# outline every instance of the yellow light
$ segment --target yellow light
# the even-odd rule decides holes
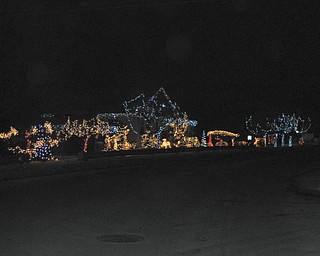
[[[161,147],[162,149],[166,149],[171,148],[171,142],[169,141],[165,138],[161,140],[163,141],[162,142]]]
[[[128,150],[133,149],[136,147],[136,143],[132,143],[128,142],[127,136],[130,130],[129,130],[126,125],[125,127],[121,127],[113,136],[107,135],[106,134],[105,141],[104,151],[112,151],[112,150],[116,151],[121,150]]]
[[[141,136],[141,147],[144,149],[158,148],[159,142],[158,137],[153,134],[151,134],[150,130],[147,130],[146,133]]]
[[[227,137],[238,137],[241,135],[239,134],[238,134],[222,130],[213,130],[215,131],[209,131],[207,134],[207,136],[212,135],[229,136]]]
[[[18,135],[18,131],[13,127],[10,127],[10,132],[9,130],[6,134],[6,132],[0,133],[0,139],[9,139],[13,136],[14,136]]]

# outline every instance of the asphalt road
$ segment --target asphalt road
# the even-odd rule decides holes
[[[193,159],[189,156],[174,158],[163,158],[155,160],[152,164],[131,167],[128,165],[115,171],[101,170],[5,182],[0,183],[0,255],[9,256],[59,256],[102,256],[111,255],[145,256],[168,255],[172,256],[261,255],[316,255],[320,255],[320,198],[298,195],[287,190],[289,177],[311,168],[317,168],[315,162],[303,160],[300,152],[293,156],[267,155],[234,160],[228,159],[217,161],[209,157]],[[137,242],[104,242],[96,238],[100,236],[113,234],[136,235],[144,238]]]

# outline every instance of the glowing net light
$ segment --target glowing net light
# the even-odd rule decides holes
[[[10,130],[8,132],[4,132],[0,133],[0,139],[5,139],[5,140],[9,139],[13,136],[17,136],[18,135],[18,131],[13,127],[10,127]]]

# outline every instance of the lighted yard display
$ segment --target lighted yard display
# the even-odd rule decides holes
[[[272,123],[273,129],[274,132],[279,135],[280,133],[281,137],[281,146],[284,146],[285,144],[285,136],[293,132],[295,127],[295,120],[296,118],[294,114],[292,115],[287,115],[282,113],[281,115],[274,119],[274,122]],[[291,137],[290,137],[291,139],[293,138]]]
[[[127,137],[129,130],[126,126],[122,127],[118,126],[110,126],[108,122],[101,120],[98,116],[89,120],[83,120],[80,122],[77,120],[71,121],[69,117],[65,125],[57,132],[59,139],[66,140],[73,136],[80,137],[84,138],[83,150],[84,154],[88,152],[88,143],[91,137],[98,138],[100,135],[104,140],[105,144],[104,151],[117,150],[126,150],[130,149],[135,148],[135,143],[129,143]]]
[[[146,133],[141,136],[141,147],[144,149],[158,148],[159,146],[159,140],[157,136],[153,134],[148,130],[147,129]]]
[[[36,126],[32,126],[30,129],[25,132],[25,139],[26,143],[25,148],[21,148],[20,146],[10,147],[9,150],[15,153],[24,154],[28,154],[30,159],[43,160],[51,160],[55,159],[52,154],[51,148],[59,145],[59,140],[56,138],[54,138],[52,126],[50,122],[45,122],[44,125],[40,124]]]
[[[162,139],[161,148],[163,149],[167,149],[171,148],[171,142],[169,141],[165,138]]]
[[[183,126],[179,127],[180,132],[175,127],[184,117],[184,115],[177,104],[170,99],[163,87],[161,87],[156,93],[146,100],[144,94],[141,94],[132,100],[124,102],[125,111],[131,130],[138,135],[140,135],[140,133],[134,126],[132,122],[132,118],[139,118],[143,120],[145,124],[145,129],[147,132],[141,136],[141,143],[143,148],[155,147],[157,148],[161,147],[161,135],[164,130],[169,128],[176,129],[174,139],[172,143],[175,147],[179,147],[181,143],[189,146],[191,144],[197,145],[197,143],[191,139],[186,139],[187,143],[185,143],[179,139],[184,137],[177,134],[182,132]],[[195,127],[197,125],[197,121],[188,119],[186,125]],[[158,142],[155,142],[155,138],[157,138]]]
[[[187,114],[181,111],[177,104],[170,99],[162,86],[157,92],[147,99],[143,93],[132,99],[123,103],[125,113],[110,113],[100,114],[90,119],[73,120],[69,117],[64,124],[52,125],[49,121],[32,127],[25,132],[24,140],[21,144],[21,136],[14,141],[9,139],[19,134],[15,128],[11,127],[9,131],[0,133],[0,140],[8,140],[4,143],[14,143],[18,141],[15,146],[10,147],[9,150],[18,153],[29,154],[31,159],[47,160],[54,159],[50,148],[58,146],[63,141],[67,141],[72,137],[81,138],[84,156],[90,152],[90,145],[94,145],[105,151],[129,150],[138,148],[147,149],[159,149],[205,147],[247,145],[252,143],[257,146],[272,144],[276,147],[278,143],[278,138],[281,137],[281,145],[284,146],[287,137],[289,146],[293,145],[293,136],[304,133],[310,129],[312,119],[288,114],[281,114],[272,120],[267,118],[260,122],[254,122],[252,116],[246,119],[246,129],[256,137],[248,141],[236,141],[240,134],[222,130],[215,130],[207,132],[202,131],[201,144],[198,137],[189,135],[194,134],[193,127],[197,126],[197,121],[189,119]],[[43,114],[42,118],[51,118],[55,115]],[[303,144],[302,140],[298,143]]]
[[[262,123],[254,123],[251,115],[250,117],[246,119],[246,127],[249,132],[256,136],[254,143],[255,146],[261,146],[259,145],[267,146],[267,139],[266,139],[268,132],[269,134],[272,130],[272,124],[267,117]]]
[[[170,138],[163,138],[161,143],[159,139],[159,134],[154,134],[149,130],[145,131],[147,132],[141,136],[141,148],[161,148],[166,149],[174,147],[178,148],[181,147],[191,148],[192,147],[199,147],[200,143],[197,137],[190,137],[185,135],[188,129],[190,122],[186,113],[184,113],[182,117],[178,117],[170,122],[167,128],[169,132]]]
[[[108,151],[115,150],[113,151],[124,150],[128,150],[133,149],[136,147],[136,143],[130,143],[128,140],[127,136],[130,130],[129,130],[126,125],[125,127],[121,127],[113,134],[107,134],[104,141],[105,143],[104,151]]]
[[[201,147],[207,147],[207,145],[206,134],[204,130],[203,129],[201,140]]]
[[[85,137],[89,135],[92,136],[100,136],[98,135],[104,136],[110,133],[110,127],[108,123],[100,120],[98,117],[87,120],[83,119],[81,123],[77,120],[75,120],[71,121],[70,117],[69,116],[66,122],[63,126],[58,127],[56,131],[57,132],[57,136],[62,140],[66,140],[72,137],[72,136],[81,137]]]
[[[159,148],[164,147],[161,141],[163,131],[171,128],[173,136],[172,142],[166,138],[166,149],[169,148],[167,141],[170,141],[172,147],[189,147],[198,146],[198,139],[187,137],[185,136],[188,125],[193,127],[197,125],[197,121],[188,119],[185,113],[182,113],[178,105],[170,99],[163,87],[161,87],[157,92],[148,99],[145,99],[145,95],[141,94],[129,101],[125,101],[123,104],[128,122],[130,130],[141,137],[141,148]],[[134,118],[138,118],[144,123],[145,131],[141,136],[141,132],[140,127],[136,128],[132,121]]]
[[[146,130],[148,130],[153,134],[157,135],[158,137],[161,133],[175,118],[180,116],[180,108],[171,100],[162,86],[156,93],[149,98],[150,99],[145,100],[145,95],[141,94],[135,98],[129,101],[125,101],[123,104],[131,129],[137,134],[141,134],[134,127],[131,121],[130,117],[134,117],[141,118],[145,121],[146,125]]]
[[[189,121],[188,117],[186,113],[184,113],[182,117],[177,118],[172,122],[169,124],[171,129],[172,129],[171,134],[173,134],[173,140],[172,142],[173,146],[178,148],[181,147],[191,148],[192,147],[200,147],[200,143],[197,137],[192,137],[186,136],[186,133],[189,125]]]
[[[306,132],[310,129],[311,125],[311,121],[310,117],[308,117],[305,119],[303,119],[303,118],[299,116],[294,119],[294,131],[301,134]]]
[[[281,145],[284,146],[285,142],[285,136],[289,134],[296,133],[304,133],[308,131],[310,129],[311,125],[311,120],[309,117],[305,119],[304,119],[299,116],[298,117],[294,114],[290,115],[287,115],[282,113],[282,114],[275,119],[273,125],[273,129],[277,134],[281,134]],[[289,146],[292,146],[292,135],[290,135],[289,138]]]
[[[288,136],[288,146],[292,147],[293,133],[303,133],[308,131],[311,126],[311,120],[309,117],[305,119],[301,117],[294,114],[286,114],[282,113],[282,114],[278,116],[271,122],[267,119],[263,126],[258,123],[255,125],[253,125],[252,116],[246,119],[246,126],[248,131],[257,136],[255,140],[255,145],[259,145],[259,142],[263,139],[266,146],[266,141],[267,135],[273,134],[273,138],[269,138],[269,142],[271,140],[276,148],[278,144],[278,139],[281,135],[281,146],[285,146],[285,137]]]
[[[50,136],[52,133],[51,125],[47,123],[44,124],[46,125],[39,125],[35,128],[37,128],[37,132],[36,136],[37,136],[35,143],[35,149],[33,157],[34,159],[45,160],[49,160],[53,159],[52,151],[51,149],[51,145],[53,145],[52,140]],[[58,141],[57,140],[56,145],[58,145]]]
[[[14,136],[18,135],[18,131],[13,127],[10,127],[10,130],[8,132],[4,132],[0,133],[0,139],[9,139],[13,136]]]
[[[207,135],[209,138],[209,140],[207,144],[208,147],[219,146],[229,146],[229,144],[220,137],[228,137],[235,138],[240,136],[240,134],[235,133],[227,131],[221,130],[215,130],[213,131],[209,131],[207,134]],[[215,141],[214,143],[212,137],[215,136],[216,143]],[[234,145],[234,141],[232,144]]]

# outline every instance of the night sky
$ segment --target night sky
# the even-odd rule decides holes
[[[8,120],[15,122],[43,113],[59,113],[66,114],[78,111],[97,113],[123,112],[122,102],[130,99],[143,92],[149,97],[163,85],[169,95],[191,118],[199,121],[201,129],[229,129],[235,131],[243,130],[245,117],[251,114],[260,118],[284,112],[289,113],[295,112],[304,116],[310,116],[313,121],[313,131],[319,131],[318,115],[319,111],[320,23],[319,1],[240,0],[210,1],[137,1],[104,1],[100,0],[64,1],[60,5],[48,0],[30,4],[23,1],[10,1],[0,5],[1,13],[0,62],[1,104],[0,115],[2,124]]]

